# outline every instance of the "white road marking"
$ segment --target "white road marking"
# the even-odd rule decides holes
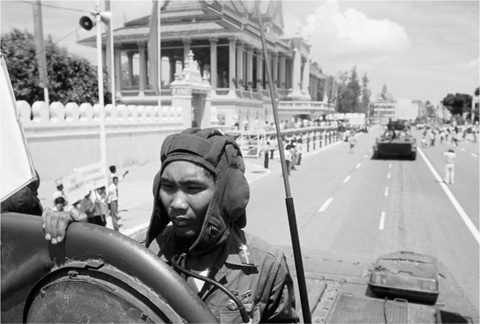
[[[346,177],[343,182],[346,183],[350,180],[351,176],[350,175]]]
[[[380,219],[379,230],[383,230],[384,229],[385,217],[385,211],[382,211]]]
[[[357,170],[361,165],[361,163],[358,163],[356,166]]]
[[[387,196],[388,196],[389,192],[389,188],[388,185],[385,189],[385,191],[384,195]]]
[[[480,234],[471,220],[451,192],[448,187],[444,182],[442,178],[440,177],[427,158],[420,148],[417,148],[428,167],[448,197],[457,211],[469,230],[480,245]]]
[[[392,163],[390,163],[389,166],[389,168],[392,168]]]
[[[368,154],[365,154],[363,158],[365,159],[368,158]]]
[[[391,174],[389,171],[387,174],[387,179],[390,179],[391,175]]]
[[[329,205],[333,200],[333,198],[329,197],[331,198],[328,198],[324,204],[323,204],[319,210],[319,212],[323,212],[327,209]]]
[[[474,153],[472,153],[470,154],[474,157],[478,157],[478,155]]]
[[[466,149],[464,148],[460,148],[461,151],[466,151]]]

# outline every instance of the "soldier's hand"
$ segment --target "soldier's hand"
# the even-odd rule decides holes
[[[42,225],[44,229],[45,235],[45,239],[52,242],[52,244],[56,244],[62,242],[65,237],[67,227],[73,222],[84,222],[87,220],[87,216],[74,208],[69,211],[56,211],[46,208],[42,214]]]

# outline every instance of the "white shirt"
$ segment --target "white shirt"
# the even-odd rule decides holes
[[[453,152],[450,152],[448,151],[443,153],[446,158],[446,164],[454,164],[454,160],[456,156],[457,155]]]
[[[118,199],[118,190],[117,186],[113,183],[111,183],[108,188],[107,193],[107,203],[111,203],[113,201],[117,201]]]

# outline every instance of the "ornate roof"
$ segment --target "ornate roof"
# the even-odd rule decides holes
[[[255,8],[254,1],[232,0],[171,0],[165,1],[161,11],[161,35],[162,41],[179,40],[186,38],[194,39],[223,38],[232,36],[261,49],[260,33]],[[289,46],[288,40],[282,38],[284,26],[282,1],[260,1],[260,8],[266,31],[266,37],[269,45],[276,49],[288,50]],[[123,27],[114,30],[114,42],[117,44],[137,46],[137,42],[148,41],[149,30],[150,15],[126,22]],[[79,41],[77,43],[92,47],[96,47],[96,38],[93,36]]]

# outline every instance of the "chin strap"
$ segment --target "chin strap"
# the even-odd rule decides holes
[[[250,323],[251,321],[247,312],[244,306],[241,301],[226,288],[222,285],[214,280],[204,276],[202,276],[186,269],[178,264],[186,261],[186,253],[181,253],[183,254],[173,256],[171,259],[172,266],[183,274],[185,274],[213,285],[221,290],[235,302],[241,315],[243,323]]]

